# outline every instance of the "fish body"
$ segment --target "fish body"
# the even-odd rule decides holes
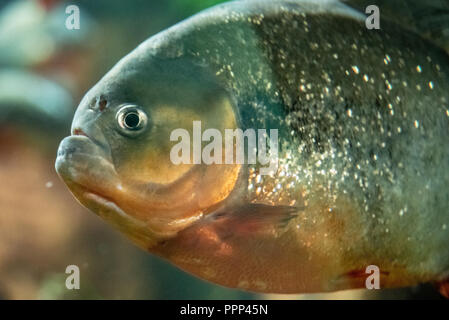
[[[203,12],[147,40],[122,60],[86,94],[75,115],[71,136],[62,141],[56,164],[57,171],[81,203],[117,227],[141,247],[202,278],[225,286],[260,292],[296,293],[329,291],[365,287],[366,268],[373,264],[380,269],[381,287],[409,286],[424,282],[440,282],[449,277],[449,190],[449,59],[446,52],[418,35],[384,20],[381,30],[367,30],[364,15],[336,1],[237,1],[218,6]],[[181,127],[194,136],[193,121],[201,121],[202,130],[251,129],[278,130],[278,160],[275,172],[263,176],[260,164],[175,164],[170,160],[171,132]]]

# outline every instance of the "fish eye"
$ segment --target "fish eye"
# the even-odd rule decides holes
[[[126,134],[134,134],[140,132],[145,129],[148,123],[148,118],[145,112],[141,110],[138,106],[132,105],[126,105],[119,109],[116,117],[118,125],[120,130]]]

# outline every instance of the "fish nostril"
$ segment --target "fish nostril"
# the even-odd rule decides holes
[[[97,107],[98,104],[98,109],[100,112],[104,111],[107,107],[108,102],[104,95],[100,95],[99,97],[92,99],[90,103],[88,104],[88,108],[91,110],[95,110]]]
[[[100,96],[99,106],[99,110],[102,111],[104,111],[106,109],[107,105],[107,100],[103,97],[105,96]]]

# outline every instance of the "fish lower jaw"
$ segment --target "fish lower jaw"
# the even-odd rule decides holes
[[[92,201],[116,213],[121,217],[139,226],[143,227],[146,225],[144,222],[132,217],[129,215],[118,206],[115,202],[96,193],[90,192],[91,191],[86,191],[83,195],[85,199]]]
[[[77,197],[83,205],[112,225],[124,234],[140,247],[146,250],[149,250],[156,245],[176,236],[180,229],[185,228],[187,224],[193,223],[196,218],[182,219],[178,222],[167,223],[167,221],[160,221],[157,219],[141,220],[131,215],[121,208],[113,199],[104,196],[99,193],[84,187],[78,186],[82,191],[77,190]]]
[[[132,216],[126,212],[116,203],[112,200],[97,193],[89,190],[79,192],[78,190],[76,197],[81,204],[100,217],[124,234],[135,244],[145,250],[150,250],[150,249],[166,239],[166,237],[150,227],[146,221],[143,221]]]

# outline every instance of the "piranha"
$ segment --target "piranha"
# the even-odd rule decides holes
[[[220,285],[257,292],[286,293],[323,292],[366,287],[368,265],[378,267],[381,288],[411,286],[423,283],[438,283],[444,293],[449,276],[449,56],[442,48],[416,33],[392,22],[382,21],[380,30],[366,28],[365,15],[338,1],[263,1],[231,1],[207,10],[148,39],[114,66],[83,98],[75,114],[70,135],[61,142],[56,161],[56,170],[79,202],[126,234],[137,245],[194,275]],[[176,142],[169,138],[174,130],[183,129],[193,136],[192,123],[200,120],[203,130],[216,130],[224,136],[226,130],[278,130],[278,152],[276,170],[262,175],[260,163],[172,163],[170,154]]]

